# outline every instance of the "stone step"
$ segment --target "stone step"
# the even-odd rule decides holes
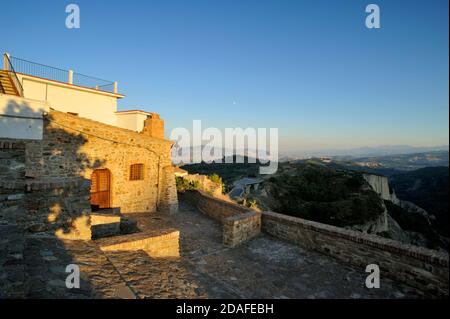
[[[133,218],[126,216],[120,214],[120,210],[113,211],[109,209],[92,212],[91,215],[91,225],[92,239],[97,239],[107,237],[136,233],[140,231],[137,225],[137,221]]]
[[[93,209],[93,213],[97,214],[108,215],[120,215],[121,213],[120,207],[115,207],[111,208],[105,208],[94,210]]]
[[[124,216],[121,217],[120,228],[120,234],[123,235],[129,234],[136,233],[140,231],[137,225],[137,221],[134,219]]]
[[[120,228],[121,218],[120,216],[103,214],[95,213],[91,213],[91,231],[93,239],[111,236],[120,235]]]

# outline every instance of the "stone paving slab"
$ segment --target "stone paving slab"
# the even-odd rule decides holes
[[[26,287],[25,270],[25,266],[23,252],[25,244],[24,233],[22,229],[16,225],[5,224],[0,226],[0,298],[21,298],[25,297],[24,292]]]
[[[264,234],[234,249],[230,249],[194,259],[193,261],[200,272],[209,274],[213,276],[224,284],[230,286],[244,298],[386,298],[396,298],[417,297],[413,289],[405,286],[397,285],[390,280],[382,280],[382,285],[380,289],[366,289],[365,284],[366,274],[363,269],[359,270],[342,264],[326,256],[312,253],[301,248],[278,241]]]
[[[116,288],[126,284],[120,276],[95,243],[91,242],[83,241],[59,240],[54,238],[42,238],[28,237],[25,252],[26,274],[29,284],[27,298],[117,298],[116,293]],[[69,274],[65,268],[70,264],[75,264],[79,266],[81,275],[80,285],[80,289],[68,289],[66,286],[66,279]]]
[[[113,252],[108,251],[106,254],[127,284],[135,293],[138,298],[206,298],[207,296],[204,289],[202,289],[189,268],[184,261],[179,258],[150,258],[145,251]]]

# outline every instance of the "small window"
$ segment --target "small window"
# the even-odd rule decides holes
[[[132,164],[130,167],[130,180],[143,180],[144,178],[144,165],[142,164]]]

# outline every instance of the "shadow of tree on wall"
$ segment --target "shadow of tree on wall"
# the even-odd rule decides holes
[[[21,103],[16,99],[11,99],[3,109],[0,118],[0,127],[10,129],[22,136],[26,129],[36,138],[43,132],[43,140],[22,140],[1,138],[8,145],[20,143],[25,144],[22,154],[12,154],[12,148],[1,149],[0,195],[4,194],[9,197],[2,196],[0,220],[5,224],[17,226],[16,231],[21,228],[25,234],[20,245],[23,249],[22,254],[16,254],[17,260],[10,256],[5,259],[0,259],[0,269],[6,273],[6,280],[1,281],[2,296],[11,297],[17,296],[41,298],[76,298],[103,297],[102,291],[98,291],[90,281],[89,271],[92,263],[101,267],[108,262],[93,243],[81,239],[90,239],[89,215],[90,211],[90,181],[82,176],[87,169],[95,169],[105,164],[102,159],[92,160],[79,149],[88,141],[84,136],[53,124],[51,112],[42,116],[44,110],[31,107],[24,99]],[[70,264],[77,264],[81,271],[81,282],[80,289],[68,289],[65,282],[68,275],[65,268]],[[18,287],[7,277],[23,272],[21,288],[24,290],[20,295],[12,291]],[[18,240],[14,234],[1,232],[2,241]],[[14,268],[10,267],[12,260],[18,265]],[[10,201],[18,195],[20,200]]]

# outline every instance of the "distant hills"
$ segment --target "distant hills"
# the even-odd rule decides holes
[[[289,162],[316,158],[321,159],[328,159],[336,165],[341,165],[349,169],[364,170],[373,173],[383,174],[388,176],[403,171],[408,171],[426,167],[449,166],[449,146],[429,147],[416,147],[401,145],[398,146],[363,147],[359,148],[343,150],[298,151],[280,152],[278,162]],[[219,162],[225,158],[239,158],[244,162],[255,163],[258,156],[257,150],[238,150],[234,152],[232,150],[223,148],[216,158],[210,158],[214,161]],[[198,147],[182,148],[185,153],[189,154],[187,158],[183,158],[182,162],[177,164],[194,164],[194,159],[201,159],[197,164],[201,163],[204,146],[196,146]],[[179,158],[173,154],[173,158]],[[174,149],[174,153],[178,152]],[[236,154],[231,156],[228,154]]]
[[[406,171],[410,171],[426,167],[436,167],[449,166],[449,150],[444,151],[433,151],[421,153],[402,154],[378,156],[366,157],[334,157],[327,159],[321,158],[317,160],[328,162],[333,166],[338,167],[366,172],[388,176]]]
[[[351,158],[352,161],[361,166],[376,168],[390,168],[407,171],[425,167],[430,167],[449,166],[449,150],[444,150],[442,151],[433,151],[418,153],[398,154],[378,156],[365,157]],[[334,159],[340,159],[339,157]]]

